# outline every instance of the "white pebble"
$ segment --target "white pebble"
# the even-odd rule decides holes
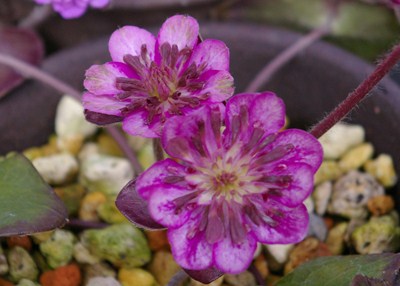
[[[69,182],[78,172],[78,163],[74,156],[67,153],[63,153],[59,154],[56,154],[44,157],[37,158],[32,161],[33,165],[47,183],[52,184],[61,184]]]
[[[292,244],[275,244],[273,245],[265,245],[265,246],[267,250],[274,259],[280,264],[281,264],[285,263],[288,259],[290,251],[293,249],[294,245]]]
[[[121,189],[133,178],[134,172],[128,160],[123,158],[106,155],[95,154],[86,158],[81,162],[80,181],[83,186],[87,187],[89,191],[99,191],[104,193],[104,194],[113,196],[118,194]]]
[[[337,159],[352,147],[360,144],[364,141],[365,137],[365,132],[362,126],[356,125],[352,125],[341,123],[335,125],[319,139],[319,140],[322,145],[325,159]]]
[[[69,96],[63,96],[58,105],[56,113],[55,126],[55,130],[58,137],[68,137],[72,136],[81,135],[85,138],[89,137],[95,133],[97,129],[96,125],[93,124],[86,121],[84,114],[84,110],[81,104],[76,100]]]

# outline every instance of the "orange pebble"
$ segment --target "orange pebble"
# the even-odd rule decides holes
[[[395,205],[395,203],[392,197],[388,195],[381,195],[370,198],[367,204],[369,211],[375,216],[379,216],[384,215],[390,213],[393,209]]]
[[[42,286],[79,286],[81,283],[81,275],[79,267],[75,264],[71,264],[64,266],[60,267],[52,271],[48,271],[43,273],[40,278],[40,282]]]
[[[147,238],[149,244],[149,248],[153,251],[164,250],[169,250],[170,246],[167,237],[167,233],[164,229],[160,231],[145,231],[145,234]]]
[[[4,279],[0,278],[0,286],[14,286],[14,284]]]
[[[328,231],[329,230],[334,226],[334,222],[335,223],[333,219],[329,217],[323,217],[324,222],[327,227]]]
[[[31,239],[27,236],[10,236],[12,237],[7,237],[6,241],[9,248],[11,248],[15,246],[19,246],[29,251],[32,249],[32,244]]]

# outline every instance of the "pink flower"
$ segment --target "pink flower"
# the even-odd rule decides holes
[[[233,94],[233,79],[229,72],[229,50],[223,42],[211,39],[199,42],[199,27],[197,22],[193,17],[177,15],[167,19],[161,28],[157,38],[147,31],[133,26],[125,26],[113,33],[109,42],[109,50],[113,61],[102,65],[94,65],[87,70],[84,85],[87,91],[82,98],[87,120],[97,124],[107,124],[122,121],[123,128],[128,134],[149,137],[159,137],[164,123],[168,118],[178,115],[185,115],[205,104],[209,104],[224,101]]]
[[[269,244],[283,244],[300,242],[305,236],[308,229],[308,214],[303,202],[310,194],[313,188],[313,178],[322,161],[322,149],[318,141],[307,132],[297,129],[279,130],[284,126],[285,112],[283,101],[270,92],[256,94],[240,94],[229,99],[225,109],[224,105],[205,106],[193,112],[183,120],[177,117],[167,120],[161,139],[163,148],[172,157],[156,163],[138,177],[137,181],[127,185],[117,199],[117,206],[130,220],[142,226],[152,228],[163,227],[168,228],[168,236],[174,258],[190,274],[194,272],[197,278],[202,269],[207,273],[214,270],[212,279],[200,275],[205,282],[216,278],[215,271],[226,273],[238,273],[247,269],[252,260],[258,242]],[[130,200],[141,201],[136,192],[144,199],[140,203],[148,209],[126,204]]]
[[[83,15],[89,6],[96,8],[104,8],[108,4],[110,0],[33,0],[39,4],[52,4],[54,10],[61,14],[62,18],[68,19],[77,18]]]

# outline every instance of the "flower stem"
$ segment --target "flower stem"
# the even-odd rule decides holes
[[[182,269],[175,273],[174,275],[171,279],[166,286],[177,286],[181,285],[182,282],[188,278],[188,277],[187,273],[183,270]]]
[[[297,41],[279,54],[262,69],[257,75],[253,81],[249,84],[245,90],[248,92],[254,92],[258,91],[261,87],[267,83],[276,72],[285,65],[299,53],[316,41],[329,34],[330,32],[331,21],[327,21],[329,22],[313,30],[309,33],[302,37]]]
[[[79,102],[81,102],[81,93],[69,85],[47,73],[34,66],[24,62],[16,58],[6,54],[0,52],[0,63],[8,66],[19,72],[22,75],[27,78],[32,78],[40,81],[50,86],[61,93],[69,95],[75,99]],[[140,174],[143,170],[135,155],[133,151],[128,144],[125,138],[116,127],[107,127],[106,129],[109,134],[113,137],[125,154],[129,160],[136,174]]]
[[[33,29],[35,28],[45,21],[49,16],[53,14],[53,11],[50,5],[46,5],[42,6],[35,6],[28,16],[19,23],[19,27],[24,28],[29,28]]]
[[[321,136],[327,131],[335,124],[348,114],[361,100],[365,98],[368,94],[379,82],[392,68],[400,59],[400,44],[397,44],[392,50],[378,65],[371,75],[370,75],[351,93],[335,108],[322,120],[313,127],[310,131],[311,134],[317,138]]]
[[[152,142],[153,142],[153,150],[156,161],[160,161],[164,159],[164,155],[162,146],[159,138],[154,138]]]

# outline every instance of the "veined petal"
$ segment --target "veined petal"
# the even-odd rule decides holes
[[[193,17],[180,15],[176,15],[167,19],[163,24],[159,32],[157,43],[160,48],[163,43],[168,43],[172,46],[173,44],[177,45],[178,49],[181,50],[186,47],[193,48],[198,41],[199,30],[199,26],[197,21]]]
[[[125,132],[131,135],[136,136],[141,136],[149,138],[155,138],[159,137],[159,134],[161,130],[161,125],[159,120],[154,119],[152,124],[147,124],[146,119],[147,121],[148,112],[145,110],[139,110],[134,112],[128,116],[124,118],[122,127]]]
[[[198,220],[195,218],[191,218],[179,228],[172,228],[168,229],[168,239],[170,243],[172,253],[176,262],[183,268],[191,270],[201,270],[209,268],[212,264],[212,246],[206,242],[204,232],[198,232]]]
[[[96,95],[89,92],[83,93],[82,99],[83,107],[88,110],[93,112],[111,115],[121,116],[121,109],[125,107],[127,103],[114,99],[112,95],[102,94],[104,95]]]
[[[302,204],[295,208],[289,208],[273,200],[268,200],[265,206],[268,210],[268,213],[274,223],[272,224],[263,223],[258,226],[250,222],[252,221],[247,222],[252,226],[252,231],[259,242],[269,244],[283,244],[296,243],[302,240],[307,235],[309,218],[306,207]]]
[[[266,148],[274,148],[277,146],[290,144],[294,146],[293,150],[283,157],[280,162],[288,165],[292,163],[301,163],[308,164],[311,168],[314,173],[318,170],[323,158],[323,153],[321,145],[316,138],[307,132],[299,129],[289,129],[278,133],[277,138]]]
[[[145,191],[150,194],[149,203],[149,210],[152,218],[160,224],[168,227],[177,228],[182,226],[188,219],[192,211],[187,207],[185,202],[182,204],[176,203],[174,199],[178,200],[191,192],[190,190],[184,188],[171,185],[164,184],[152,185],[149,190]]]
[[[244,241],[240,243],[236,243],[232,242],[230,238],[226,238],[221,241],[216,243],[214,247],[214,253],[213,257],[215,262],[216,267],[223,272],[233,274],[237,274],[247,269],[253,259],[254,253],[257,246],[257,242],[252,235],[248,235]]]
[[[143,228],[151,230],[163,229],[164,227],[155,221],[151,216],[148,209],[148,205],[147,201],[142,198],[138,193],[135,186],[135,181],[131,180],[120,192],[117,198],[115,203],[120,212],[130,221],[137,226]]]
[[[134,71],[125,64],[117,62],[109,62],[102,65],[94,65],[89,68],[85,73],[84,87],[92,93],[97,94],[116,94],[122,92],[116,86],[116,80],[118,77],[131,78],[138,78]]]
[[[313,189],[313,185],[314,173],[309,165],[301,163],[296,163],[288,164],[284,169],[280,168],[280,161],[275,164],[267,164],[266,168],[263,169],[263,172],[268,176],[274,176],[278,177],[283,176],[289,176],[291,179],[287,187],[280,187],[269,195],[275,200],[286,206],[291,207],[295,207],[301,204],[311,193]]]
[[[214,156],[219,143],[216,140],[216,136],[213,130],[211,119],[211,110],[210,106],[204,106],[186,115],[184,120],[179,117],[170,118],[165,124],[161,139],[163,147],[170,156],[181,159],[187,162],[195,162],[198,164],[202,161],[201,157],[210,157]],[[217,109],[216,112],[220,109],[217,105],[213,106]]]
[[[204,94],[208,93],[210,96],[208,101],[215,102],[221,102],[226,100],[231,97],[234,91],[234,82],[233,78],[230,73],[226,71],[221,71],[211,70],[202,74],[199,79],[205,81],[205,85],[201,93]]]
[[[123,62],[123,57],[128,54],[135,56],[141,56],[141,51],[142,45],[146,45],[147,51],[149,53],[150,59],[154,59],[155,37],[151,33],[146,30],[139,28],[135,26],[124,26],[113,33],[110,38],[109,43],[109,50],[113,61]]]
[[[206,39],[194,48],[192,56],[189,61],[189,65],[194,62],[197,66],[204,65],[206,70],[220,70],[229,71],[229,50],[225,43],[221,41],[212,39]]]
[[[155,163],[138,177],[136,183],[136,187],[140,195],[147,200],[149,199],[149,193],[145,192],[144,189],[150,186],[157,184],[166,184],[165,178],[173,176],[186,176],[185,167],[173,160],[169,158],[166,159]]]
[[[228,134],[230,131],[234,115],[235,116],[243,117],[241,109],[246,108],[248,109],[249,123],[250,128],[256,126],[264,131],[264,136],[277,132],[284,126],[285,118],[285,107],[283,101],[271,92],[263,92],[265,93],[243,94],[239,94],[231,97],[227,103],[227,118],[226,122]],[[243,128],[248,128],[248,125]]]

